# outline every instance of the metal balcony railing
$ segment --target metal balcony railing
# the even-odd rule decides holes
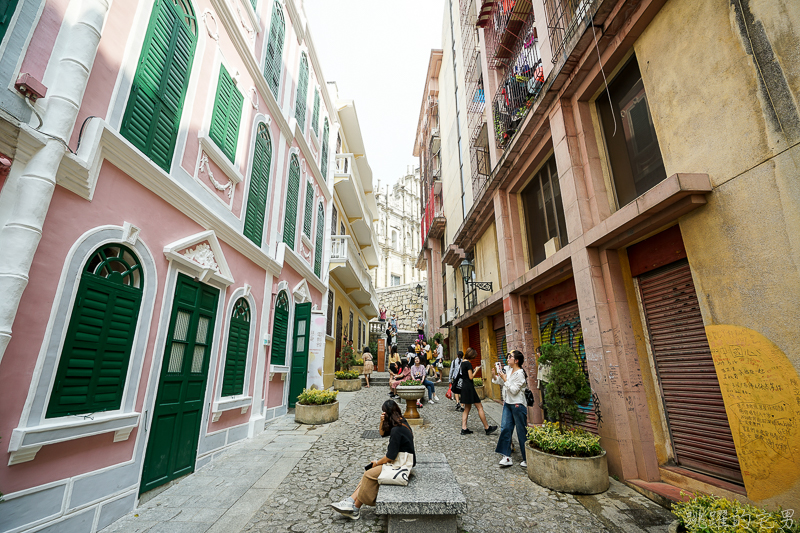
[[[493,101],[494,129],[497,142],[500,147],[505,147],[515,134],[525,116],[541,92],[544,83],[543,68],[536,48],[537,38],[535,29],[533,25],[533,17],[530,17],[522,30],[523,39],[518,42],[514,54],[495,95]]]
[[[514,57],[517,42],[523,37],[525,25],[532,16],[532,0],[500,0],[495,2],[492,11],[492,15],[486,25],[487,61],[491,68],[496,69],[507,66]]]
[[[587,16],[590,5],[590,0],[545,0],[544,4],[547,20],[547,24],[552,54],[552,62],[556,63],[561,57],[565,47],[576,31],[581,22]]]
[[[421,226],[421,234],[423,244],[434,226],[438,229],[441,224],[437,224],[444,221],[443,206],[442,198],[441,194],[436,194],[433,185],[429,191],[428,200],[424,211]]]

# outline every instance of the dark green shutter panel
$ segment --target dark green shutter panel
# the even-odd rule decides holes
[[[18,0],[5,0],[4,2],[0,2],[0,41],[2,41],[8,28],[8,26],[18,4]]]
[[[324,122],[322,144],[322,149],[320,166],[322,175],[324,180],[327,181],[328,165],[328,148],[329,126],[328,119],[325,117]]]
[[[245,374],[248,353],[250,326],[250,313],[248,304],[244,298],[240,298],[236,303],[232,314],[229,332],[224,373],[221,396],[230,396],[243,394]]]
[[[311,238],[313,209],[314,197],[314,187],[308,182],[305,201],[304,222],[304,226],[303,230],[306,237]]]
[[[276,100],[278,97],[278,92],[282,67],[282,53],[285,35],[285,23],[282,11],[279,2],[274,2],[264,67],[264,76]]]
[[[272,347],[270,365],[286,365],[286,350],[288,333],[289,307],[288,298],[285,291],[281,291],[277,296],[276,303],[272,339]]]
[[[210,137],[230,160],[234,163],[243,101],[243,96],[238,90],[224,66],[221,66],[217,90],[209,133]]]
[[[298,160],[296,155],[292,155],[287,186],[286,211],[284,226],[284,233],[283,240],[293,251],[295,246],[295,236],[298,207],[300,179],[300,169]]]
[[[314,100],[312,114],[312,127],[315,135],[319,136],[319,128],[318,124],[320,107],[320,97],[319,90],[315,89]]]
[[[304,51],[301,56],[301,61],[298,82],[296,105],[296,119],[301,131],[304,131],[306,112],[306,105],[309,76],[309,69],[308,60]]]
[[[120,131],[123,136],[148,156],[159,166],[169,172],[176,139],[196,42],[196,23],[193,13],[178,13],[178,6],[164,0],[157,0],[154,7]]]
[[[257,1],[258,0],[251,0],[251,3],[254,10],[256,9]]]
[[[263,230],[268,193],[269,177],[271,161],[271,145],[269,133],[265,124],[261,123],[258,128],[254,150],[253,163],[249,187],[244,228],[244,235],[258,246],[262,246]]]
[[[321,201],[318,208],[317,221],[317,227],[315,249],[315,255],[314,270],[317,277],[321,277],[322,255],[324,251],[323,249],[324,227],[324,208]]]
[[[82,275],[57,370],[54,387],[46,413],[46,418],[120,409],[142,297],[141,266],[127,247],[111,244],[98,250],[87,263]]]

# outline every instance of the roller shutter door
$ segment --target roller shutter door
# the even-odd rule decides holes
[[[588,370],[577,299],[568,303],[563,304],[538,314],[541,344],[564,344],[571,347],[583,370],[588,380]],[[586,416],[585,421],[576,425],[594,434],[598,434],[597,417],[593,398],[588,403],[579,406],[581,410]]]
[[[676,463],[685,467],[741,483],[742,476],[700,310],[688,262],[683,260],[639,276],[639,285],[652,351],[659,380]]]
[[[507,363],[506,360],[506,356],[509,350],[508,350],[505,333],[505,328],[500,328],[495,330],[495,336],[497,351],[497,360],[505,367]]]

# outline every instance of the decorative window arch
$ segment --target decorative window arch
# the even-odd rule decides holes
[[[324,180],[327,181],[328,168],[329,132],[329,123],[327,117],[324,120],[322,143],[322,147],[320,165],[322,175]]]
[[[298,209],[300,181],[300,167],[297,155],[292,153],[290,163],[289,174],[287,184],[286,210],[284,223],[283,240],[286,245],[293,250],[295,246],[295,238]]]
[[[281,290],[277,295],[275,307],[272,337],[272,347],[270,364],[277,366],[286,366],[286,354],[289,320],[289,298],[286,290]]]
[[[80,277],[80,281],[61,354],[45,418],[116,410],[120,409],[142,300],[144,278],[141,264],[136,254],[123,244],[111,243],[98,247],[85,264]]]
[[[318,205],[316,238],[315,247],[315,254],[314,271],[318,278],[321,278],[321,274],[324,248],[324,231],[325,219],[324,206],[321,201]]]
[[[240,297],[235,303],[230,319],[225,363],[222,384],[221,396],[225,397],[244,394],[245,379],[250,343],[250,334],[251,320],[250,305],[245,297]]]
[[[265,56],[264,71],[265,78],[276,100],[278,99],[278,92],[281,77],[283,49],[285,37],[285,21],[280,2],[276,1],[273,4],[272,18]]]
[[[295,117],[299,126],[301,131],[304,132],[306,113],[307,95],[309,79],[309,68],[308,59],[306,53],[302,51],[298,80],[296,103],[296,113]]]
[[[165,171],[169,173],[197,40],[197,20],[189,0],[155,0],[146,35],[131,91],[120,129],[121,134]]]
[[[263,240],[263,231],[268,195],[270,170],[272,153],[271,137],[267,126],[263,122],[258,125],[255,142],[251,175],[248,194],[243,234],[260,248]]]

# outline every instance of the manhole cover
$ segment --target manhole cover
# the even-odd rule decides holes
[[[362,439],[377,439],[381,438],[379,431],[375,430],[367,430],[362,433]]]

